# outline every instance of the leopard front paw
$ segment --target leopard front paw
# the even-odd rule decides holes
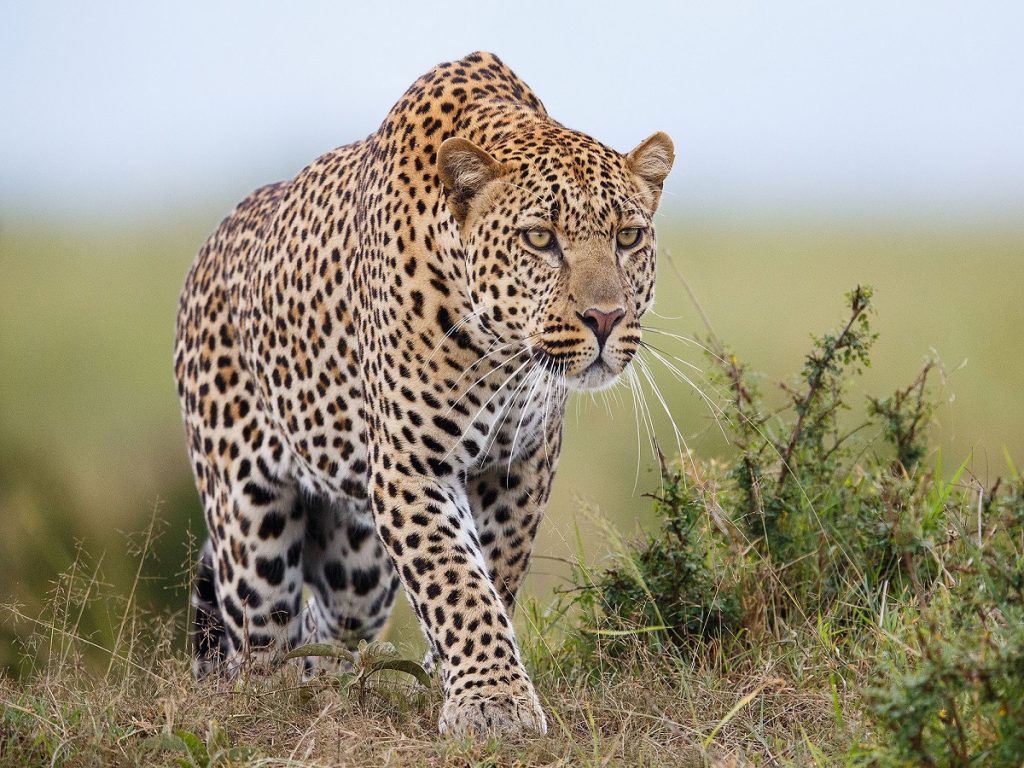
[[[535,692],[531,687],[527,692],[475,691],[466,692],[447,699],[442,707],[439,723],[440,734],[448,734],[461,737],[470,734],[500,734],[510,736],[537,734],[544,735],[547,731],[546,719]]]

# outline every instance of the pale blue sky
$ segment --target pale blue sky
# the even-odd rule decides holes
[[[556,118],[624,151],[655,130],[667,130],[677,142],[678,165],[669,182],[667,204],[695,215],[788,212],[838,215],[904,212],[938,215],[1011,215],[1024,210],[1024,4],[1017,2],[706,2],[698,3],[592,2],[231,3],[227,2],[7,2],[0,18],[0,215],[43,212],[105,217],[148,215],[182,207],[228,206],[258,183],[290,176],[321,152],[371,132],[407,85],[435,63],[478,49],[494,50],[532,86]]]

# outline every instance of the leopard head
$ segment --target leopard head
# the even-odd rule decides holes
[[[675,155],[671,138],[658,132],[624,155],[585,135],[548,123],[530,132],[516,134],[484,149],[463,138],[449,138],[438,149],[438,172],[447,193],[447,204],[458,226],[469,304],[480,325],[505,344],[521,343],[534,360],[574,390],[601,389],[614,383],[638,351],[641,334],[640,319],[654,301],[656,242],[653,218]]]

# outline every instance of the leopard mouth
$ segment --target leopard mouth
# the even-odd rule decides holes
[[[570,389],[578,391],[598,391],[611,386],[616,382],[625,370],[625,365],[619,370],[601,353],[580,371],[575,373],[568,373],[565,369],[565,361],[541,348],[535,348],[532,353],[533,361],[551,376],[559,380]]]
[[[625,369],[615,370],[602,355],[585,368],[583,372],[577,375],[576,388],[582,391],[599,391],[614,385]]]

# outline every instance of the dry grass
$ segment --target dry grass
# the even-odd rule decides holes
[[[517,740],[486,738],[457,740],[438,737],[435,729],[442,697],[437,682],[428,690],[400,675],[381,673],[363,690],[341,688],[332,678],[304,682],[291,669],[271,678],[253,676],[230,683],[192,680],[187,654],[179,648],[183,617],[147,617],[131,603],[121,614],[125,628],[115,652],[99,651],[89,638],[77,634],[75,601],[107,599],[91,574],[55,594],[65,602],[47,618],[35,620],[11,605],[4,609],[4,621],[37,622],[26,652],[35,659],[19,678],[0,676],[0,765],[108,766],[113,765],[508,766],[719,766],[758,764],[812,764],[817,743],[829,752],[843,751],[851,738],[850,727],[837,725],[834,700],[818,675],[795,676],[801,655],[780,647],[758,659],[740,659],[725,672],[704,659],[673,662],[638,655],[602,666],[604,673],[575,668],[571,647],[557,638],[558,628],[548,627],[543,638],[525,628],[521,634],[550,723],[547,737]]]

